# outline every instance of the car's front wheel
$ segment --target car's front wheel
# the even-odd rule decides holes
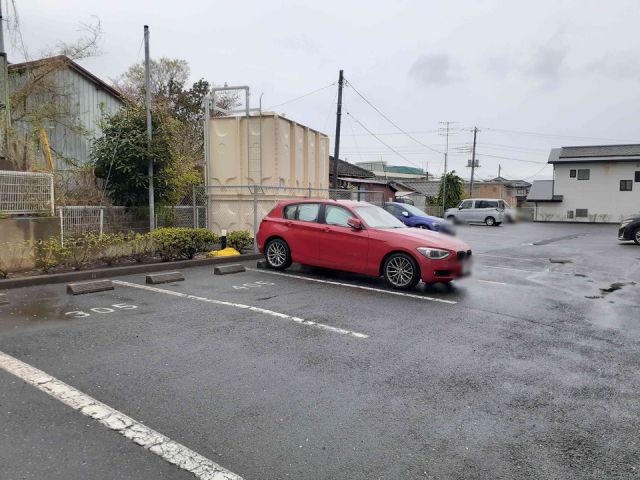
[[[458,222],[457,217],[453,215],[450,215],[446,217],[447,220],[454,224],[457,224]]]
[[[633,239],[636,244],[640,245],[640,228],[637,228],[633,233]]]
[[[283,239],[277,238],[269,241],[266,247],[265,252],[266,259],[269,266],[274,269],[283,270],[289,267],[292,262],[290,249],[287,243]]]
[[[495,217],[489,216],[485,218],[485,224],[488,226],[494,226],[496,223]]]
[[[416,261],[409,255],[401,253],[396,253],[388,257],[384,263],[383,268],[383,274],[387,282],[393,287],[397,289],[406,290],[415,287],[420,280],[420,272]]]

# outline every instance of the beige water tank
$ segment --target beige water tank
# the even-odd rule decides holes
[[[247,230],[254,233],[254,219],[259,223],[280,199],[312,196],[318,198],[327,198],[329,185],[329,140],[326,135],[274,113],[263,113],[262,116],[240,116],[218,117],[209,120],[206,128],[206,177],[208,204],[208,224],[210,229],[217,233],[221,231]],[[252,185],[260,185],[264,188],[254,189]]]
[[[212,186],[262,185],[295,188],[313,188],[324,189],[329,188],[329,138],[324,134],[273,113],[264,113],[247,118],[243,116],[217,117],[209,120],[207,126],[208,140],[207,138],[206,184]]]

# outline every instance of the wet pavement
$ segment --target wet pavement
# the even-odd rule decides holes
[[[192,449],[247,479],[577,478],[640,478],[640,377],[640,247],[616,242],[616,226],[588,225],[518,224],[498,227],[461,226],[458,233],[474,250],[474,276],[449,285],[419,286],[407,296],[390,291],[382,280],[295,265],[283,275],[254,270],[232,275],[213,276],[213,267],[186,269],[184,282],[156,286],[156,291],[118,283],[114,291],[74,297],[64,294],[64,284],[5,291],[9,305],[0,305],[0,351],[40,369]],[[194,478],[122,437],[0,370],[0,466],[10,479],[61,478]],[[116,279],[142,286],[143,274]]]

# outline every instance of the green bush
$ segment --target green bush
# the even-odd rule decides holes
[[[114,264],[120,258],[125,257],[129,254],[129,250],[127,247],[128,239],[125,235],[118,233],[104,233],[98,242],[98,257],[110,266]]]
[[[232,231],[227,234],[227,246],[233,248],[242,254],[242,250],[249,248],[253,245],[253,239],[249,231],[242,230],[237,231]]]
[[[213,233],[205,229],[181,228],[160,228],[150,233],[149,237],[153,242],[154,249],[161,257],[163,261],[182,259],[192,259],[196,253],[203,252],[211,249],[213,245],[219,241],[218,237]]]
[[[33,251],[32,251],[35,267],[40,269],[45,273],[47,273],[57,266],[64,264],[69,258],[71,253],[68,247],[62,245],[59,237],[52,237],[47,240],[42,240],[33,242]]]
[[[149,234],[136,234],[130,241],[126,243],[127,251],[127,255],[140,264],[145,257],[153,255],[155,251],[154,248],[154,242]]]
[[[64,264],[76,270],[81,269],[87,263],[100,260],[106,244],[107,240],[104,241],[100,235],[93,233],[88,233],[80,236],[65,238],[65,244],[64,248],[69,252]]]

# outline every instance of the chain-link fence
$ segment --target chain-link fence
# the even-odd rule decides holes
[[[29,214],[41,214],[46,213],[54,215],[54,191],[53,176],[48,173],[44,173],[9,171],[2,170],[0,173],[0,213],[12,215]]]
[[[382,206],[385,200],[383,191],[343,190],[280,187],[259,185],[239,185],[237,186],[211,186],[205,187],[207,203],[207,227],[218,234],[224,231],[245,230],[254,233],[254,226],[258,226],[262,220],[276,205],[279,201],[301,199],[329,199],[362,201]]]

